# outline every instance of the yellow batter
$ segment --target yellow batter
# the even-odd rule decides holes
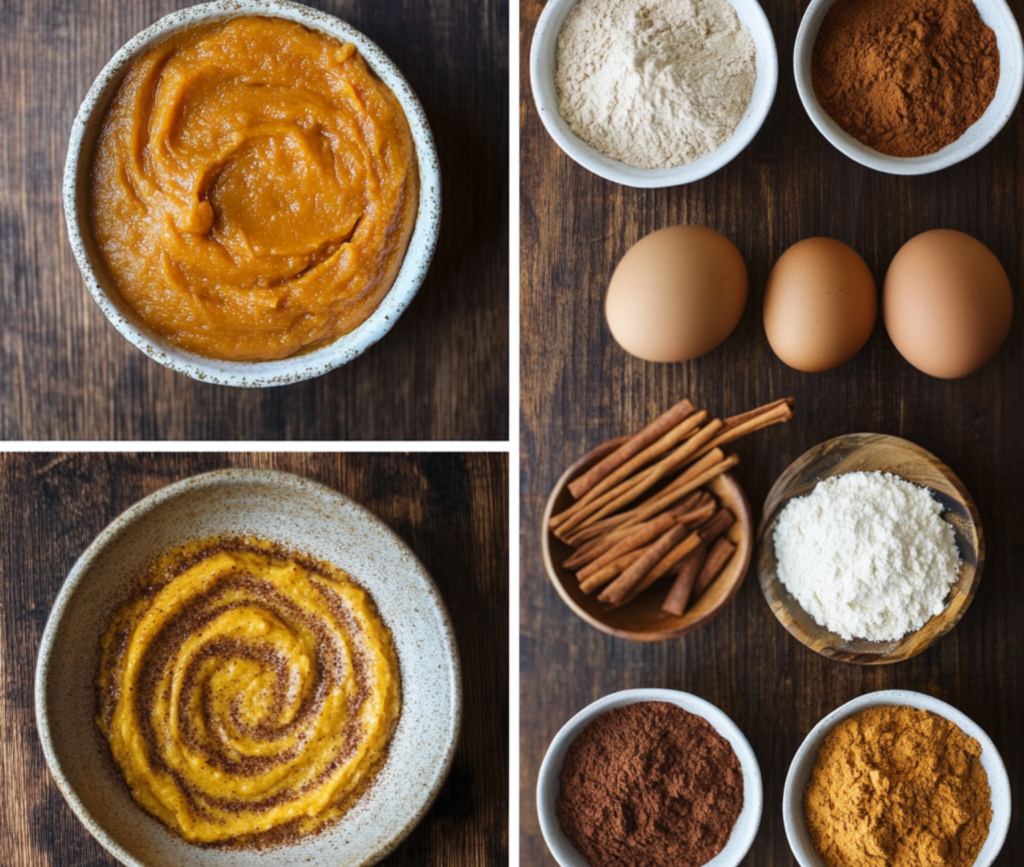
[[[265,541],[210,539],[168,553],[145,577],[136,596],[120,610],[103,638],[97,722],[136,801],[167,826],[194,843],[244,845],[312,833],[343,814],[368,785],[383,762],[401,709],[399,668],[391,636],[368,594],[341,570],[283,552]]]

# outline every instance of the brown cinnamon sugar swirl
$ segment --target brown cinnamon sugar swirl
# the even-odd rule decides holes
[[[365,789],[384,762],[401,708],[399,667],[391,636],[368,593],[341,570],[254,539],[207,539],[167,553],[141,581],[135,594],[119,611],[104,636],[98,681],[98,724],[136,801],[173,831],[193,842],[218,845],[258,845],[314,832],[343,815]]]

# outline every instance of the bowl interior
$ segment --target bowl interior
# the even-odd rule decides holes
[[[812,122],[831,144],[848,157],[869,168],[891,174],[914,175],[934,172],[961,162],[984,148],[1002,129],[1016,108],[1024,81],[1024,43],[1012,11],[1004,0],[974,0],[981,18],[995,32],[1000,56],[1000,77],[994,98],[982,116],[957,140],[934,154],[911,158],[887,156],[864,144],[843,130],[820,106],[813,91],[811,64],[813,47],[824,18],[835,0],[812,0],[805,13],[798,32],[794,52],[794,72],[799,96]]]
[[[384,336],[415,296],[426,275],[437,243],[440,226],[440,169],[432,134],[421,104],[399,70],[372,40],[336,17],[287,0],[219,0],[170,13],[134,37],[119,50],[94,81],[73,123],[63,183],[64,209],[72,248],[88,290],[115,328],[132,343],[159,363],[196,379],[219,384],[246,387],[278,386],[321,375],[355,358]],[[405,111],[414,139],[420,175],[420,198],[414,231],[396,281],[374,313],[357,328],[325,347],[290,358],[261,362],[235,362],[211,359],[183,350],[148,328],[123,302],[97,250],[89,226],[88,190],[90,170],[103,117],[134,60],[156,43],[185,28],[251,14],[294,20],[309,28],[355,44],[368,64],[396,95]]]
[[[990,867],[1005,842],[1010,822],[1011,808],[1009,780],[1005,766],[994,744],[982,728],[953,706],[925,694],[906,690],[884,690],[863,695],[841,706],[820,721],[806,737],[794,757],[787,775],[783,796],[784,825],[791,849],[800,867],[828,867],[814,847],[807,830],[803,804],[803,794],[816,761],[819,748],[829,732],[837,723],[867,708],[882,705],[908,706],[933,712],[955,723],[964,733],[980,742],[983,748],[981,762],[988,776],[993,814],[988,837],[973,867]]]
[[[394,637],[402,675],[403,708],[386,763],[373,785],[341,821],[318,836],[263,852],[258,860],[267,867],[373,864],[398,843],[424,814],[447,774],[457,737],[461,702],[457,653],[446,611],[430,576],[408,547],[373,514],[333,490],[286,473],[230,470],[203,475],[165,488],[120,515],[94,542],[73,568],[52,610],[40,651],[36,688],[37,718],[46,758],[61,791],[90,832],[123,863],[151,867],[236,867],[253,864],[254,853],[200,848],[170,834],[134,802],[95,723],[95,679],[99,664],[100,638],[133,581],[161,553],[187,541],[212,535],[251,533],[313,555],[346,570],[370,591]]]
[[[625,441],[624,437],[603,444],[590,452],[563,474],[550,495],[544,515],[542,531],[542,552],[548,576],[563,600],[580,617],[594,627],[615,636],[637,641],[660,641],[678,637],[702,626],[714,618],[737,593],[744,579],[752,557],[753,543],[753,524],[749,504],[742,489],[731,474],[722,474],[707,486],[736,517],[736,521],[726,534],[738,547],[717,578],[693,605],[680,618],[660,610],[671,583],[667,578],[657,582],[628,604],[616,609],[610,609],[597,599],[597,594],[586,594],[581,591],[575,574],[561,565],[573,550],[548,530],[549,518],[574,502],[567,484]]]
[[[537,791],[537,808],[543,836],[550,850],[561,867],[589,867],[588,863],[564,834],[556,815],[556,803],[560,788],[560,776],[567,752],[573,741],[594,718],[605,711],[643,701],[670,702],[704,718],[721,735],[728,740],[741,764],[744,778],[744,803],[727,845],[706,867],[736,867],[750,849],[759,827],[763,803],[763,789],[759,764],[751,746],[739,728],[726,714],[712,704],[691,694],[675,690],[650,688],[627,690],[614,693],[596,701],[570,719],[555,736],[546,753],[539,773]]]
[[[539,18],[532,42],[530,61],[531,83],[535,104],[542,123],[558,145],[570,158],[590,171],[608,180],[637,188],[660,188],[690,183],[712,174],[736,157],[750,142],[762,126],[774,99],[778,78],[778,57],[773,33],[761,6],[754,0],[731,0],[742,23],[747,27],[756,46],[756,78],[750,104],[731,138],[718,149],[680,167],[661,169],[645,169],[627,165],[602,153],[579,138],[559,113],[555,77],[558,36],[567,17],[578,0],[549,0]]]
[[[957,624],[977,591],[984,563],[984,545],[980,520],[974,502],[956,475],[936,457],[913,443],[896,437],[863,433],[846,435],[821,443],[797,459],[776,481],[766,499],[758,535],[758,572],[762,591],[776,617],[794,637],[818,653],[842,661],[863,664],[881,664],[901,661],[920,653]],[[857,471],[892,473],[928,490],[944,507],[943,519],[952,525],[961,563],[958,580],[950,589],[947,605],[941,614],[934,616],[918,630],[892,642],[873,642],[862,639],[846,640],[815,622],[779,580],[772,538],[776,520],[790,499],[809,494],[818,482],[829,477]]]

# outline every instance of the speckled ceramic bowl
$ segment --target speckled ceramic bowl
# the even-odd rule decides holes
[[[456,646],[448,616],[435,584],[413,552],[377,517],[336,491],[297,476],[273,471],[224,470],[188,479],[159,490],[122,514],[101,533],[74,565],[57,598],[43,636],[36,673],[35,712],[45,757],[56,783],[80,820],[108,851],[129,867],[329,867],[352,867],[376,863],[398,845],[426,813],[448,773],[458,737],[461,717],[461,678]],[[126,589],[154,557],[191,539],[248,532],[307,553],[344,569],[369,590],[393,635],[402,675],[403,707],[386,763],[373,784],[342,819],[323,833],[259,853],[201,848],[172,835],[134,802],[96,725],[94,684],[99,662],[100,640]]]
[[[133,344],[162,365],[202,381],[241,387],[265,387],[283,385],[318,376],[351,361],[383,337],[405,310],[423,282],[435,250],[440,228],[441,196],[439,162],[426,115],[411,87],[386,54],[362,33],[336,17],[287,0],[218,0],[167,15],[128,41],[105,66],[89,90],[72,125],[63,183],[64,210],[73,251],[89,292],[116,329]],[[95,247],[88,225],[87,193],[90,167],[103,116],[133,60],[154,44],[176,32],[203,23],[248,15],[276,17],[299,22],[308,28],[355,44],[373,71],[388,85],[400,102],[410,123],[420,169],[420,199],[416,224],[398,278],[378,308],[362,325],[330,344],[312,352],[285,359],[262,362],[232,362],[207,358],[177,347],[148,328],[121,301]]]

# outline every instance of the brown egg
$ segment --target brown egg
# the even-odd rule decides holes
[[[830,238],[818,237],[803,240],[790,247],[776,263],[768,279],[763,304],[764,327],[772,349],[784,363],[800,371],[819,372],[833,368],[852,358],[867,342],[876,324],[878,303],[876,286],[872,274],[863,259],[850,246]]]
[[[1009,333],[1013,311],[1013,299],[1008,276],[996,256],[982,243],[969,235],[953,230],[940,229],[926,232],[911,239],[898,251],[887,272],[883,290],[883,317],[888,334],[902,356],[922,372],[938,378],[959,378],[975,372],[995,354]]]
[[[638,241],[623,257],[611,278],[605,304],[606,317],[613,337],[627,352],[649,361],[672,362],[695,358],[715,348],[733,331],[743,313],[747,296],[747,272],[742,256],[730,240],[716,231],[701,226],[676,226],[655,231]]]

